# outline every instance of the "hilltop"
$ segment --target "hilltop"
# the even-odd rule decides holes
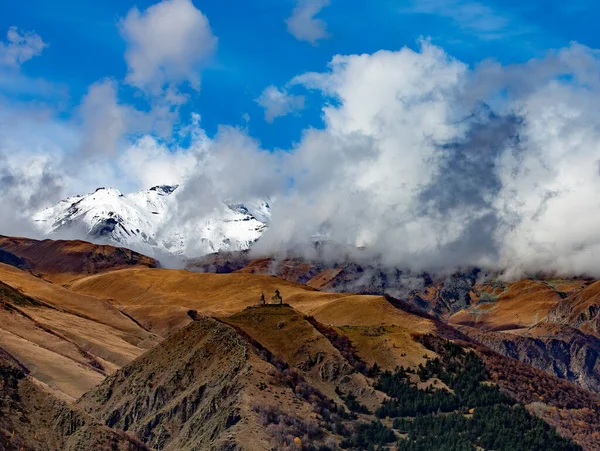
[[[105,245],[97,245],[85,241],[45,240],[41,241],[27,238],[8,237],[0,235],[1,262],[23,269],[28,269],[36,275],[53,282],[63,283],[85,275],[93,274],[109,270],[137,266],[154,268],[159,266],[158,261],[128,249]]]

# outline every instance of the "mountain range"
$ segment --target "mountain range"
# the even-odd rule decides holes
[[[268,227],[271,211],[268,201],[254,200],[242,203],[222,202],[205,215],[194,211],[190,212],[191,219],[184,221],[175,220],[183,215],[178,210],[178,197],[182,189],[178,186],[161,185],[142,191],[126,194],[111,188],[99,188],[92,193],[70,197],[35,214],[32,219],[35,225],[44,236],[53,237],[78,238],[100,243],[107,243],[128,248],[150,255],[164,256],[171,255],[179,257],[200,256],[221,251],[236,251],[248,249],[253,242],[257,240]]]

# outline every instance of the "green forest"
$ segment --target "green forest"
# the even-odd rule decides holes
[[[400,367],[393,371],[379,372],[374,387],[390,396],[374,413],[380,419],[393,419],[393,430],[379,421],[361,424],[340,446],[345,449],[373,450],[388,449],[395,443],[398,450],[415,451],[472,451],[476,447],[487,450],[502,451],[559,451],[581,450],[579,446],[561,437],[544,421],[533,416],[522,406],[499,390],[497,386],[489,384],[489,379],[485,365],[473,351],[467,352],[460,346],[448,341],[441,346],[437,342],[435,350],[441,358],[430,359],[415,371]],[[432,381],[428,388],[419,389],[414,381],[416,377],[422,382]],[[354,398],[346,399],[347,404],[358,410]]]

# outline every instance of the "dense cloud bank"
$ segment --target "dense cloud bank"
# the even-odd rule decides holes
[[[93,87],[86,101],[94,101],[94,111],[107,111],[107,117],[84,121],[85,138],[68,152],[54,154],[49,161],[44,151],[21,154],[39,163],[37,167],[17,164],[4,144],[0,175],[2,203],[14,206],[23,218],[66,187],[68,192],[104,177],[105,183],[126,191],[163,183],[183,183],[172,225],[198,220],[222,201],[269,198],[273,214],[269,230],[254,247],[255,254],[282,254],[289,252],[315,258],[315,241],[320,241],[320,257],[362,259],[419,271],[445,271],[472,266],[506,271],[509,276],[536,271],[600,275],[597,259],[600,252],[600,91],[600,62],[598,52],[577,44],[548,54],[545,58],[507,67],[488,60],[472,68],[446,54],[444,50],[424,40],[418,50],[380,51],[374,54],[335,56],[324,72],[301,74],[275,92],[301,94],[305,89],[322,93],[324,126],[305,130],[299,143],[286,151],[262,149],[246,129],[224,126],[211,138],[203,132],[198,114],[177,132],[191,144],[183,148],[168,143],[174,118],[161,113],[164,103],[176,107],[186,101],[168,83],[169,71],[160,71],[159,84],[152,87],[156,102],[149,112],[139,113],[119,103],[113,95],[94,96],[96,89],[112,90],[110,82]],[[145,122],[157,123],[157,117],[167,123],[165,135],[147,134],[131,144],[121,145],[126,132],[145,130]],[[128,53],[131,64],[130,81],[148,86],[152,80],[140,80],[135,45]],[[123,27],[134,21],[153,20],[150,12],[129,16]],[[78,172],[68,166],[73,156],[82,155]],[[271,121],[295,108],[280,108],[269,116]],[[216,43],[207,30],[207,53]],[[2,232],[14,233],[3,221]],[[186,67],[175,76],[188,76]],[[98,134],[97,126],[109,132]],[[198,15],[206,30],[205,17]]]
[[[322,92],[329,100],[323,110],[324,130],[307,130],[300,144],[282,162],[283,171],[294,184],[277,198],[271,229],[257,245],[256,251],[275,252],[284,249],[310,249],[306,244],[315,234],[324,235],[345,252],[360,246],[355,258],[381,258],[382,263],[420,270],[447,270],[467,265],[506,270],[510,273],[545,271],[597,274],[600,214],[598,192],[600,185],[600,116],[597,105],[600,69],[597,52],[576,44],[525,64],[505,67],[487,61],[472,69],[448,56],[443,50],[424,41],[419,53],[406,48],[396,52],[381,51],[371,55],[335,56],[326,72],[300,75],[292,82]]]

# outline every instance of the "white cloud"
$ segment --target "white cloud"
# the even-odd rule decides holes
[[[194,154],[196,161],[195,168],[184,181],[184,186],[179,198],[183,201],[180,209],[186,212],[185,216],[192,220],[224,201],[242,201],[246,199],[267,198],[282,187],[284,175],[281,171],[279,154],[263,150],[257,141],[248,136],[245,131],[235,127],[221,126],[214,138],[208,139],[199,126],[192,135],[192,143],[188,152]]]
[[[64,194],[64,188],[67,182],[61,163],[64,150],[76,145],[76,139],[69,128],[53,120],[51,114],[39,107],[27,107],[6,102],[0,102],[0,201],[3,213],[0,217],[0,233],[19,235],[34,236],[38,234],[29,221],[29,215],[53,202],[59,201]]]
[[[117,85],[115,81],[109,79],[91,85],[81,104],[80,111],[83,121],[83,139],[81,147],[84,155],[88,157],[107,156],[111,157],[115,155],[121,139],[129,128],[128,123],[129,119],[128,108],[119,104],[117,97]]]
[[[274,214],[272,227],[260,245],[271,249],[302,248],[300,244],[310,242],[312,234],[326,232],[333,241],[346,245],[367,244],[374,251],[394,248],[393,256],[407,256],[423,252],[423,259],[432,237],[443,233],[457,235],[458,231],[444,230],[441,224],[418,218],[415,209],[415,197],[418,187],[434,179],[436,167],[431,163],[437,156],[436,141],[448,141],[461,135],[461,129],[451,125],[460,113],[450,100],[468,70],[465,65],[450,58],[439,48],[426,44],[420,54],[406,48],[396,52],[381,51],[371,55],[336,56],[330,65],[332,71],[320,74],[307,74],[293,80],[312,89],[319,89],[329,96],[335,97],[337,106],[330,105],[323,108],[326,129],[306,131],[302,141],[287,160],[286,174],[294,180],[293,192],[284,202],[280,199]]]
[[[276,117],[280,117],[304,108],[305,96],[294,95],[288,94],[286,90],[282,89],[281,90],[274,86],[268,86],[255,101],[266,110],[264,116],[267,123],[272,123]]]
[[[509,274],[532,273],[538,271],[598,275],[596,262],[600,252],[600,200],[593,194],[600,189],[600,116],[595,105],[600,89],[597,78],[600,68],[598,52],[576,44],[556,52],[550,52],[546,58],[512,66],[485,64],[474,70],[448,56],[443,50],[425,42],[420,52],[409,50],[334,57],[327,72],[305,74],[293,80],[336,100],[322,109],[326,125],[323,130],[308,130],[294,151],[286,156],[282,171],[293,184],[291,190],[278,192],[271,229],[257,245],[256,251],[277,252],[283,249],[311,253],[310,241],[316,236],[326,235],[329,240],[342,246],[341,253],[331,255],[342,259],[345,254],[418,270],[449,270],[472,265],[507,270]],[[352,251],[358,245],[367,247],[363,252]]]
[[[130,105],[119,102],[118,95],[118,85],[116,81],[109,79],[105,79],[90,86],[80,105],[79,114],[82,124],[82,139],[80,145],[80,156],[88,161],[97,164],[101,160],[110,160],[118,157],[123,150],[129,146],[129,136],[144,133],[150,133],[163,139],[171,139],[173,124],[179,117],[179,107],[186,102],[187,98],[172,88],[166,89],[161,96],[154,98],[150,109],[146,111],[139,110]],[[142,146],[149,149],[153,146]],[[142,139],[139,143],[146,144]]]
[[[125,150],[118,160],[118,165],[121,172],[126,175],[132,185],[132,190],[140,190],[161,184],[174,185],[179,184],[189,176],[196,168],[196,157],[193,152],[185,149],[169,149],[165,144],[158,141],[152,136],[145,135]]]
[[[121,32],[127,43],[125,58],[129,69],[126,80],[130,84],[144,90],[158,92],[167,84],[188,81],[195,89],[199,89],[199,67],[212,55],[218,40],[213,34],[206,16],[192,4],[191,0],[164,0],[140,12],[137,8],[131,9],[121,24]]]
[[[6,66],[16,68],[20,67],[23,63],[31,59],[35,56],[39,56],[48,44],[44,43],[40,36],[31,31],[27,32],[20,31],[14,26],[9,28],[7,34],[7,38],[5,42],[0,42],[0,66]]]
[[[119,82],[110,78],[91,84],[78,110],[82,131],[77,162],[81,159],[86,163],[105,168],[102,172],[111,178],[119,171],[115,161],[126,148],[129,153],[128,168],[133,168],[130,159],[134,154],[140,157],[139,148],[137,154],[129,145],[130,136],[149,133],[153,136],[137,143],[150,152],[158,146],[151,146],[148,141],[156,138],[171,139],[174,124],[179,120],[179,108],[188,101],[188,97],[179,90],[179,84],[188,81],[195,89],[199,87],[199,67],[214,50],[216,39],[212,34],[207,18],[188,0],[165,0],[141,12],[136,8],[132,8],[120,24],[121,33],[127,42],[126,59],[129,70],[126,81],[146,94],[147,107],[141,109],[119,101]],[[141,162],[148,163],[147,159]]]
[[[39,155],[27,159],[25,164],[17,164],[0,150],[0,201],[3,206],[3,213],[0,217],[0,233],[21,236],[35,236],[39,234],[29,220],[29,215],[46,206],[49,200],[57,201],[63,186],[63,180],[49,156]]]
[[[330,37],[326,29],[326,25],[324,21],[315,17],[322,9],[329,5],[330,0],[298,0],[297,4],[293,10],[291,16],[285,20],[289,32],[298,40],[307,41],[315,45],[318,41]]]

